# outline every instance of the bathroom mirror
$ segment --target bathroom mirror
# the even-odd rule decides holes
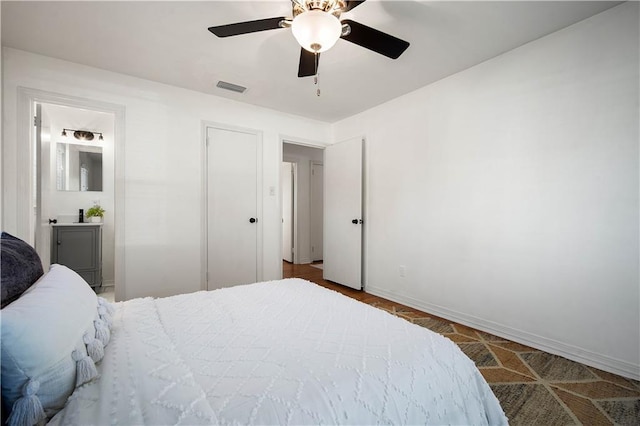
[[[56,188],[60,191],[102,191],[103,181],[102,152],[102,147],[88,145],[65,143],[57,143],[56,148]]]

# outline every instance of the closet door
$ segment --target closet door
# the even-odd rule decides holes
[[[209,290],[241,284],[252,283],[261,280],[261,237],[262,231],[261,210],[261,134],[254,132],[229,128],[207,127],[207,273]]]

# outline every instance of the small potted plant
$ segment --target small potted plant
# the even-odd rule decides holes
[[[87,210],[86,215],[90,222],[97,223],[103,222],[102,221],[105,211],[100,205],[97,204]]]

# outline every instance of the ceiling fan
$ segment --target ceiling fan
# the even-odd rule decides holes
[[[210,27],[209,31],[219,37],[226,37],[282,28],[291,28],[294,36],[302,48],[299,63],[298,77],[304,77],[317,75],[319,60],[319,54],[331,48],[339,38],[343,39],[393,59],[397,59],[408,47],[409,43],[393,36],[349,19],[340,20],[341,13],[350,11],[367,0],[292,0],[292,10],[293,18],[283,17],[276,17]]]

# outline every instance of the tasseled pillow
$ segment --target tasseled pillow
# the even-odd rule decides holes
[[[104,344],[109,341],[110,335],[108,327],[99,317],[97,296],[88,284],[75,272],[64,266],[55,264],[38,281],[16,300],[2,309],[1,333],[1,380],[3,405],[9,410],[9,425],[34,424],[47,419],[52,417],[63,407],[76,386],[98,377],[95,363],[104,353]]]
[[[84,350],[74,350],[72,354],[73,359],[76,363],[76,387],[88,382],[92,380],[98,376],[98,375],[94,361],[91,358]]]
[[[8,426],[30,426],[37,424],[46,419],[46,415],[37,394],[41,384],[36,380],[29,380],[23,387],[21,397],[15,401],[10,415],[7,421]]]
[[[104,346],[101,340],[100,340],[95,337],[95,333],[86,332],[83,338],[88,354],[94,362],[94,363],[98,363],[104,356]]]
[[[94,320],[95,332],[95,337],[102,342],[103,346],[106,347],[110,340],[110,331],[106,323],[101,319]]]

